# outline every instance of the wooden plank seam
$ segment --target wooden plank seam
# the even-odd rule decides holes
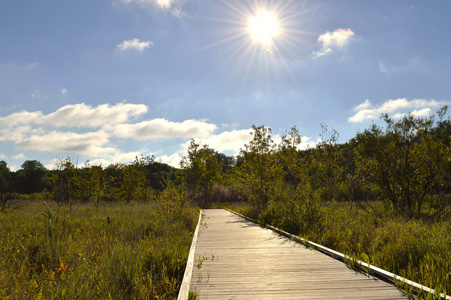
[[[406,284],[414,289],[417,293],[421,291],[429,293],[429,294],[438,295],[439,293],[435,291],[435,290],[392,273],[382,269],[356,259],[321,245],[292,234],[271,225],[266,224],[265,227],[270,229],[278,233],[291,239],[297,240],[305,245],[308,245],[321,252],[338,260],[343,262],[347,260],[352,261],[359,265],[371,275],[375,276],[391,283],[393,283],[396,281],[400,281]],[[240,217],[257,224],[261,224],[260,222],[227,208],[224,208],[234,214]],[[451,300],[451,296],[444,295],[443,292],[439,294],[442,299]]]
[[[194,265],[195,255],[196,244],[202,217],[202,210],[200,210],[198,221],[193,237],[192,242],[190,249],[184,275],[177,299],[180,300],[187,300],[189,296],[190,284]]]

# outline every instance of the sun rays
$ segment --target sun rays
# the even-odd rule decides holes
[[[311,50],[304,49],[305,38],[313,34],[295,28],[301,28],[305,20],[302,16],[306,12],[297,1],[284,1],[283,3],[276,1],[263,2],[258,0],[253,1],[221,1],[217,3],[216,10],[222,12],[213,19],[208,16],[202,16],[211,22],[211,26],[205,29],[205,34],[210,37],[209,42],[199,46],[196,50],[180,55],[186,57],[201,52],[215,50],[216,54],[222,56],[221,63],[216,66],[207,77],[211,78],[222,72],[226,80],[234,81],[241,80],[242,89],[250,82],[274,81],[283,80],[287,77],[296,82],[290,66],[287,62],[297,60],[299,56],[310,55]]]
[[[268,11],[264,10],[260,10],[253,16],[251,16],[248,22],[248,30],[254,42],[261,44],[265,46],[269,46],[277,36],[281,33],[281,29],[279,23],[277,15],[273,12]]]

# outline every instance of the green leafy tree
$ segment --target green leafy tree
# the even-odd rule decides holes
[[[13,199],[13,183],[12,174],[5,161],[0,161],[0,210],[2,210],[6,208],[10,203]]]
[[[271,137],[271,130],[269,127],[252,125],[252,139],[240,152],[237,165],[239,165],[236,171],[236,182],[242,195],[253,203],[254,208],[262,212],[267,205],[277,185],[282,183],[285,175],[282,165],[276,155],[276,151],[277,147]]]
[[[409,215],[419,214],[426,200],[435,193],[434,187],[446,185],[446,173],[450,155],[450,148],[438,134],[432,134],[434,127],[434,118],[417,118],[409,114],[395,123],[387,114],[382,116],[387,125],[385,130],[376,125],[357,135],[357,165],[362,174],[379,189],[385,199],[389,200],[396,213]]]
[[[53,175],[52,181],[53,183],[53,197],[57,203],[67,203],[71,206],[76,200],[77,195],[76,195],[79,184],[78,182],[77,173],[78,171],[71,158],[69,156],[68,158],[59,160],[56,165],[56,169]]]
[[[136,157],[134,162],[129,165],[124,166],[122,170],[123,174],[123,180],[119,189],[119,199],[124,200],[128,203],[132,200],[147,200],[147,182],[145,164],[143,160],[138,157]]]
[[[189,192],[192,194],[200,191],[201,195],[196,197],[196,201],[202,206],[209,205],[214,200],[210,198],[211,194],[210,192],[215,183],[220,183],[222,180],[222,166],[219,162],[215,154],[215,151],[209,148],[208,145],[203,145],[202,147],[193,140],[191,140],[188,150],[188,154],[182,158],[180,165],[181,165],[181,174],[184,182],[188,188]]]
[[[21,165],[21,169],[17,173],[16,179],[17,181],[17,187],[19,192],[27,194],[36,193],[41,192],[47,185],[48,171],[43,164],[36,160],[27,160]]]
[[[286,169],[287,177],[288,181],[293,183],[295,188],[301,179],[301,167],[298,147],[301,143],[301,136],[298,129],[294,125],[288,134],[282,137],[281,142],[279,145],[278,154],[280,160],[283,164],[285,171]]]
[[[302,160],[303,170],[303,182],[311,187],[313,192],[317,191],[321,194],[323,199],[333,200],[340,184],[342,180],[344,168],[342,162],[342,156],[337,143],[338,139],[338,134],[335,130],[329,131],[327,127],[321,124],[322,131],[321,134],[321,140],[314,149],[310,149],[306,151]]]
[[[106,188],[105,175],[101,166],[90,166],[88,160],[84,167],[80,169],[75,170],[73,179],[75,183],[75,193],[74,198],[79,202],[87,202],[91,201],[96,202],[98,208],[99,203]]]
[[[124,164],[116,163],[110,165],[104,169],[105,183],[105,192],[103,198],[109,201],[117,200],[118,196],[118,192],[117,192],[120,188],[122,184],[123,180],[123,170],[125,166]]]
[[[8,167],[6,162],[4,161],[0,161],[0,193],[4,193],[9,192],[12,184],[11,185],[11,180],[12,178],[10,169]]]

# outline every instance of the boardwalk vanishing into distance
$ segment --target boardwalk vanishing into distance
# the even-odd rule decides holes
[[[332,258],[279,235],[268,229],[262,228],[253,223],[222,209],[203,210],[203,217],[196,244],[195,261],[189,290],[196,292],[200,299],[359,299],[407,299],[401,292],[392,285],[376,278],[355,271],[349,268],[343,263]]]

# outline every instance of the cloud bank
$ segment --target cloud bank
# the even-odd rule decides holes
[[[15,154],[24,151],[50,153],[61,156],[72,155],[84,155],[94,164],[124,163],[132,161],[135,156],[142,154],[152,154],[149,149],[142,149],[141,143],[134,142],[170,140],[174,140],[173,144],[180,149],[171,154],[165,153],[166,149],[157,149],[152,153],[162,153],[157,159],[168,164],[178,167],[181,157],[185,154],[189,140],[193,138],[208,145],[218,151],[231,151],[236,154],[251,138],[250,129],[225,131],[215,135],[218,126],[205,120],[190,119],[179,122],[158,118],[147,120],[141,120],[148,111],[148,107],[143,104],[134,104],[124,102],[113,105],[103,104],[95,107],[82,103],[64,106],[47,114],[40,111],[31,112],[27,111],[16,112],[0,118],[0,142],[8,142],[13,144]],[[127,152],[125,148],[133,150]]]
[[[162,118],[158,118],[150,121],[146,121],[135,124],[121,124],[116,126],[114,130],[114,135],[121,138],[130,138],[141,141],[143,140],[164,139],[179,138],[202,137],[207,137],[217,128],[216,125],[207,123],[205,121],[193,120],[186,120],[182,122],[170,122]]]
[[[398,98],[400,99],[386,101],[379,106],[373,105],[369,99],[366,100],[354,108],[355,114],[348,118],[348,123],[360,123],[369,120],[374,120],[379,118],[381,114],[385,114],[386,113],[390,115],[394,118],[401,118],[409,112],[418,117],[425,117],[431,115],[433,109],[437,109],[445,105],[449,105],[451,102],[437,101],[433,99],[418,99],[408,100],[404,98]]]

